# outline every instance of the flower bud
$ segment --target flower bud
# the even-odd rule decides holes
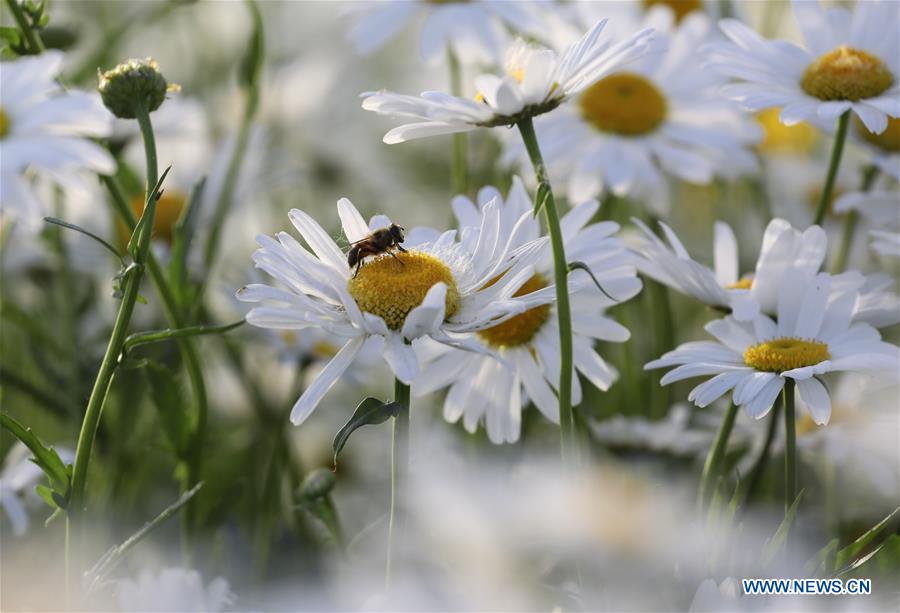
[[[178,86],[170,86],[159,70],[158,63],[150,57],[144,60],[131,59],[105,72],[99,74],[99,84],[98,88],[105,106],[117,117],[125,119],[135,119],[137,105],[143,104],[149,113],[155,110],[165,101],[167,92],[179,90]]]

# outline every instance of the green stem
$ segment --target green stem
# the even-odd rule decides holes
[[[157,188],[155,146],[151,151],[150,147],[154,142],[152,128],[146,106],[137,103],[135,110],[145,142],[148,172],[146,205],[143,213],[147,218],[147,231],[143,232],[137,244],[137,260],[125,279],[123,294],[110,339],[91,393],[78,438],[72,477],[72,492],[68,518],[80,519],[85,507],[85,494],[89,462],[104,403],[109,391],[127,334],[128,328],[137,298],[148,252],[156,207],[155,203]]]
[[[224,181],[217,197],[204,254],[204,265],[206,271],[211,271],[216,259],[223,229],[234,201],[234,194],[249,139],[251,123],[257,109],[259,96],[258,85],[254,84],[247,92],[244,111],[233,151],[229,163]],[[198,292],[198,297],[202,295],[203,285]]]
[[[732,401],[729,405],[721,423],[712,447],[707,456],[702,472],[698,496],[698,508],[703,509],[707,503],[714,484],[718,478],[727,447],[729,438],[732,431],[738,410],[738,406]]]
[[[813,223],[815,225],[821,225],[827,212],[830,203],[832,198],[833,191],[849,126],[850,111],[848,110],[842,114],[839,120],[830,160],[828,172],[816,214]]]
[[[786,379],[783,391],[784,397],[785,417],[785,511],[789,509],[796,498],[796,443],[794,381],[790,379]]]
[[[394,391],[394,400],[403,406],[394,419],[393,426],[391,466],[391,499],[389,521],[389,533],[385,573],[386,589],[390,591],[393,552],[402,532],[404,522],[402,512],[399,508],[399,501],[400,493],[405,485],[409,462],[410,392],[410,387],[395,378]]]
[[[554,274],[560,342],[561,363],[558,392],[561,438],[561,449],[564,462],[571,466],[576,460],[575,435],[571,399],[573,360],[573,351],[571,317],[567,279],[568,269],[559,218],[554,198],[535,132],[531,117],[522,120],[517,124],[532,163],[539,186],[538,194],[544,193],[543,201],[537,204],[543,208],[550,237],[554,263]]]
[[[453,135],[452,166],[452,185],[454,194],[465,194],[467,186],[466,137],[465,133],[457,133]],[[448,48],[448,60],[451,84],[451,93],[456,97],[462,96],[462,82],[461,67],[458,58],[451,48]]]
[[[7,0],[7,4],[13,16],[28,44],[29,53],[35,55],[43,52],[46,49],[40,36],[28,22],[28,20],[18,0]]]
[[[132,334],[126,340],[123,351],[127,352],[136,347],[143,345],[170,340],[210,334],[223,333],[231,330],[244,324],[244,319],[227,324],[204,326],[193,326],[175,329],[157,330]]]
[[[831,274],[838,274],[844,271],[859,219],[859,214],[857,210],[852,210],[847,213],[844,224],[839,250],[831,269]],[[869,164],[863,171],[863,177],[860,191],[864,192],[868,192],[874,183],[879,171],[878,167]]]
[[[744,498],[745,502],[750,500],[755,492],[762,478],[767,463],[770,450],[777,428],[780,417],[781,403],[780,396],[776,401],[772,409],[765,440],[758,458],[751,470],[747,486],[744,493]]]

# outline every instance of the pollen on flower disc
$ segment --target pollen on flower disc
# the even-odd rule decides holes
[[[822,55],[806,68],[800,84],[804,92],[818,99],[827,101],[840,100],[858,101],[862,99],[876,97],[890,88],[894,81],[893,75],[879,58],[864,51],[843,45]]]
[[[814,340],[808,340],[792,337],[783,337],[766,341],[750,347],[746,349],[743,356],[745,364],[759,371],[772,372],[778,373],[797,368],[815,365],[830,358],[828,344]]]
[[[547,321],[550,314],[550,305],[546,304],[534,307],[497,325],[477,332],[480,339],[488,345],[496,348],[518,346],[528,343]],[[518,297],[526,295],[547,287],[548,283],[541,275],[535,274],[524,283],[513,296]],[[490,280],[486,287],[494,284],[500,277]]]
[[[637,136],[652,132],[665,120],[667,112],[666,98],[655,85],[645,78],[637,74],[622,72],[605,77],[587,88],[578,100],[582,117],[600,131],[613,133],[625,136]]]
[[[381,317],[391,330],[400,330],[409,312],[422,303],[429,289],[437,283],[442,282],[447,285],[445,319],[450,317],[459,309],[459,293],[450,268],[440,260],[426,253],[411,251],[395,253],[396,258],[389,254],[383,254],[363,264],[357,275],[348,281],[348,291],[362,310]]]

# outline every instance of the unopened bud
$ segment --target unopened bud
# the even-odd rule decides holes
[[[170,86],[159,70],[158,63],[150,57],[144,60],[131,59],[105,72],[99,74],[99,89],[104,105],[117,117],[125,119],[135,119],[137,105],[144,105],[148,113],[156,110],[164,101],[168,92],[179,90],[177,85]]]

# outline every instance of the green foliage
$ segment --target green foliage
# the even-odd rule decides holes
[[[875,540],[892,522],[900,513],[900,507],[898,507],[881,521],[846,547],[840,549],[837,553],[835,561],[835,570],[843,568],[854,559],[868,546],[872,544]]]
[[[762,556],[764,564],[769,564],[786,544],[802,498],[805,490],[801,490],[797,495],[793,502],[788,509],[783,520],[773,536],[765,546],[764,551]]]
[[[333,460],[336,467],[337,458],[352,433],[357,429],[363,426],[380,424],[392,417],[396,417],[402,408],[401,404],[397,402],[386,403],[373,397],[367,397],[358,405],[350,419],[337,433],[333,442]]]
[[[50,507],[63,509],[67,508],[71,491],[71,468],[64,464],[56,451],[51,447],[45,446],[30,428],[25,427],[6,413],[0,413],[0,424],[31,450],[34,455],[32,461],[43,471],[50,481],[50,487],[38,486],[37,493]]]
[[[179,459],[188,458],[194,429],[194,424],[181,386],[175,375],[166,367],[153,361],[147,361],[144,365],[152,396],[157,409],[160,421],[167,438]]]

